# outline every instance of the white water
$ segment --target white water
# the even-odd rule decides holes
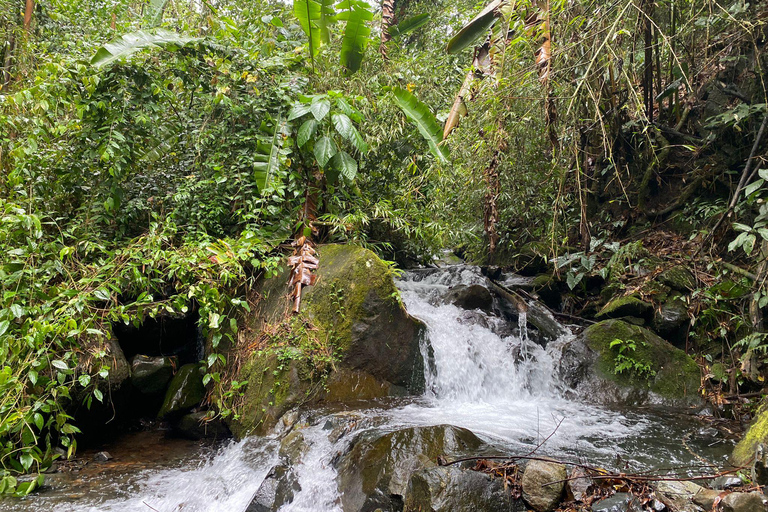
[[[526,453],[548,438],[538,453],[555,453],[609,462],[618,456],[625,458],[648,451],[645,439],[654,435],[657,446],[669,442],[659,450],[670,464],[684,461],[676,441],[665,426],[638,414],[626,415],[562,399],[555,370],[558,340],[550,343],[549,352],[529,338],[524,314],[514,332],[498,318],[479,312],[467,312],[441,300],[452,285],[480,283],[484,278],[472,267],[461,267],[448,271],[408,274],[398,285],[409,313],[427,323],[429,344],[422,347],[422,355],[431,362],[425,365],[426,394],[394,408],[373,408],[330,418],[327,422],[348,423],[347,429],[360,431],[369,428],[389,431],[406,426],[448,424],[468,428],[504,453]],[[253,438],[224,447],[215,457],[182,468],[154,470],[134,476],[128,485],[114,486],[108,500],[97,495],[72,501],[55,499],[55,506],[47,508],[44,494],[27,502],[28,510],[54,510],[68,512],[126,512],[130,511],[187,512],[243,512],[273,465],[279,460],[277,440]],[[349,436],[332,435],[323,417],[300,429],[307,448],[293,469],[301,489],[280,512],[342,512],[333,459],[347,448]],[[19,510],[23,508],[8,508],[0,501],[0,510]],[[103,486],[111,486],[108,478]]]

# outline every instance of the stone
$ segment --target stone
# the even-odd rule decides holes
[[[692,273],[684,266],[679,265],[661,272],[656,278],[660,283],[674,290],[685,293],[693,291],[696,287],[696,281]]]
[[[721,502],[720,507],[722,512],[766,512],[765,497],[762,493],[758,492],[743,493],[739,492],[732,492],[724,497]]]
[[[451,288],[445,299],[445,301],[463,309],[470,310],[474,310],[479,309],[486,312],[491,312],[493,303],[493,297],[490,291],[482,285],[475,284],[469,285],[457,285]]]
[[[605,305],[594,317],[598,320],[602,320],[616,318],[627,317],[650,318],[653,312],[653,305],[634,296],[630,296],[620,297],[612,300]]]
[[[714,507],[715,500],[719,497],[720,491],[705,488],[701,488],[692,498],[693,503],[701,507],[707,511],[711,511]]]
[[[220,439],[226,438],[231,435],[227,427],[221,419],[217,418],[210,420],[207,419],[208,411],[198,411],[184,415],[180,419],[174,426],[175,432],[182,437],[189,439],[196,440],[211,438]]]
[[[158,419],[166,419],[174,416],[178,416],[198,405],[203,399],[205,395],[205,387],[202,382],[204,369],[198,364],[188,364],[181,367],[169,384],[164,401],[158,413]]]
[[[411,473],[421,469],[435,467],[438,456],[456,457],[476,452],[484,444],[469,430],[448,425],[406,428],[382,435],[375,431],[361,434],[354,442],[349,452],[343,456],[338,465],[338,476],[339,488],[343,491],[341,500],[345,512],[372,510],[378,507],[388,510],[401,507]]]
[[[686,304],[680,295],[676,295],[664,302],[659,309],[655,311],[652,324],[654,331],[663,336],[673,336],[677,334],[679,330],[689,322],[688,309]]]
[[[463,511],[504,512],[523,512],[525,508],[521,501],[514,498],[509,490],[504,488],[503,482],[487,474],[451,466],[425,469],[414,472],[409,479],[405,496],[403,512],[459,512]]]
[[[283,465],[277,465],[270,470],[246,509],[245,512],[275,512],[283,506],[292,502],[296,493],[300,491],[301,487],[296,476],[290,467]]]
[[[101,463],[106,462],[112,459],[113,458],[109,452],[105,451],[100,451],[93,456],[93,460],[98,463]]]
[[[105,343],[105,350],[106,354],[102,362],[110,367],[109,373],[107,379],[108,385],[110,390],[115,390],[121,387],[124,382],[130,377],[131,372],[131,368],[117,339],[114,338]]]
[[[566,483],[568,493],[573,499],[573,500],[581,502],[585,496],[588,489],[593,482],[591,477],[581,468],[576,467],[571,470]]]
[[[521,483],[523,499],[527,504],[538,512],[549,512],[557,508],[563,496],[567,474],[565,466],[555,462],[532,460],[525,467]]]
[[[131,362],[131,377],[130,379],[132,386],[144,394],[150,395],[163,392],[173,376],[173,371],[174,367],[173,362],[170,357],[159,356],[153,357],[142,355],[135,355]]]
[[[229,418],[229,427],[238,438],[251,433],[265,434],[282,415],[301,404],[307,406],[322,401],[345,401],[423,393],[425,384],[420,344],[426,330],[424,324],[406,313],[394,282],[392,269],[369,250],[354,246],[326,245],[317,248],[320,261],[316,285],[303,288],[301,312],[288,321],[288,335],[293,341],[288,347],[278,339],[274,345],[253,353],[245,360],[235,380],[249,382],[244,391],[243,411],[238,419]],[[288,270],[283,275],[261,281],[249,295],[258,308],[245,319],[245,329],[254,339],[245,339],[244,344],[256,344],[258,336],[266,329],[286,321]],[[302,347],[309,337],[329,343],[335,360],[320,369]]]
[[[592,512],[641,512],[642,510],[641,504],[637,498],[627,493],[616,493],[613,496],[592,504]]]
[[[653,403],[684,407],[699,404],[700,369],[694,360],[683,351],[673,346],[647,329],[619,320],[605,320],[589,327],[578,337],[565,343],[561,348],[562,354],[559,371],[576,395],[589,397],[593,400],[608,404],[637,405]],[[629,368],[617,373],[617,357],[620,348],[610,346],[616,339],[626,342],[634,342],[635,350],[625,349],[624,354],[644,370]],[[574,356],[579,360],[567,360]]]
[[[723,475],[712,480],[710,486],[714,489],[722,490],[742,486],[744,482],[738,476],[730,475]]]
[[[731,464],[736,467],[753,465],[759,477],[764,477],[768,472],[768,400],[764,399],[755,415],[755,417],[742,439],[738,442],[733,451],[730,460]],[[765,481],[757,480],[762,485],[768,483],[768,478],[764,478]]]
[[[690,508],[690,504],[695,496],[699,494],[704,488],[690,481],[659,481],[656,485],[656,490],[664,496],[680,510],[684,510]]]

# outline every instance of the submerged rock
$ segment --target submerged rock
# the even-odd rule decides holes
[[[248,507],[244,512],[276,512],[284,505],[292,502],[296,493],[300,491],[301,487],[295,474],[290,467],[283,465],[277,465],[271,469],[257,491]]]
[[[170,357],[159,356],[153,357],[142,355],[135,355],[131,362],[131,384],[143,394],[155,394],[164,391],[169,382],[173,376],[173,371],[174,367],[173,362]]]
[[[396,509],[402,506],[402,501],[412,473],[421,469],[435,467],[438,456],[445,455],[451,457],[475,452],[483,445],[482,441],[467,429],[446,425],[439,425],[427,427],[415,427],[403,429],[383,435],[373,432],[362,434],[354,443],[350,451],[343,456],[338,466],[338,477],[339,487],[342,492],[342,502],[345,512],[368,511],[380,507],[385,510]]]
[[[577,394],[604,403],[636,404],[651,403],[662,403],[670,405],[685,406],[699,403],[698,389],[700,384],[700,370],[695,361],[681,350],[676,348],[647,329],[619,320],[606,320],[590,326],[582,335],[563,345],[561,362],[559,370],[565,381]]]
[[[401,302],[390,267],[369,250],[353,246],[328,245],[317,248],[320,261],[317,284],[304,288],[300,314],[291,319],[284,335],[291,343],[253,353],[243,365],[236,381],[248,381],[240,420],[231,422],[230,427],[240,438],[250,432],[265,433],[287,411],[301,404],[310,404],[326,399],[330,401],[344,401],[421,393],[424,389],[424,372],[419,343],[425,331],[423,323],[408,315]],[[260,297],[258,310],[249,319],[244,332],[261,333],[264,329],[286,322],[288,272],[281,276],[261,282],[257,291]],[[317,353],[317,344],[325,345],[329,355],[322,368],[312,359],[310,353]]]
[[[567,473],[565,466],[555,462],[532,460],[526,466],[523,473],[522,482],[523,499],[532,508],[538,512],[550,512],[556,508],[560,502],[563,495]]]
[[[514,498],[509,490],[505,488],[503,482],[486,474],[474,471],[461,469],[454,466],[435,467],[414,472],[408,482],[403,508],[403,512],[455,512],[464,511],[503,512],[524,511],[525,507],[521,501]]]
[[[205,395],[205,388],[202,382],[203,370],[199,364],[188,364],[181,367],[170,383],[163,403],[158,414],[158,418],[163,419],[178,415],[191,409],[200,403],[203,399]]]

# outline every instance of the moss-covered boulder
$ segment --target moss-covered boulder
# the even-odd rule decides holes
[[[239,418],[229,425],[238,437],[251,432],[264,433],[288,410],[300,405],[322,401],[345,401],[422,393],[424,388],[424,372],[420,343],[425,331],[423,323],[411,317],[404,309],[390,267],[369,250],[353,246],[327,245],[317,248],[320,261],[316,285],[304,288],[300,315],[291,316],[288,298],[288,271],[273,279],[263,280],[253,292],[251,299],[259,305],[246,322],[244,346],[260,347],[246,355],[236,380],[248,382]]]
[[[204,370],[199,364],[188,364],[181,367],[171,381],[166,392],[165,398],[157,417],[161,419],[172,418],[190,410],[201,402],[205,395],[205,387],[202,382]]]
[[[577,395],[605,403],[637,404],[654,403],[685,406],[701,403],[698,393],[700,383],[700,370],[695,361],[683,351],[675,347],[648,330],[621,320],[606,320],[590,326],[578,337],[564,345],[560,370]]]
[[[350,451],[342,457],[338,467],[338,477],[339,487],[342,491],[342,504],[345,511],[365,511],[377,509],[392,510],[402,509],[402,502],[410,476],[415,471],[436,466],[438,456],[456,457],[476,452],[484,443],[469,430],[448,425],[437,425],[426,427],[415,427],[403,429],[383,435],[373,430],[362,434],[354,443]]]
[[[448,467],[435,467],[417,471],[410,477],[404,502],[404,512],[444,512],[467,511],[500,512],[522,512],[527,509],[521,499],[514,497],[511,491],[500,478],[494,478],[484,473],[450,466]]]
[[[631,295],[614,299],[608,302],[594,317],[599,320],[627,317],[644,318],[649,318],[653,312],[653,305],[636,297]]]
[[[755,463],[757,472],[762,478],[761,484],[768,484],[768,443],[768,401],[764,400],[757,413],[754,420],[744,435],[734,449],[731,459],[731,463],[735,466],[746,466]]]
[[[671,288],[680,292],[690,292],[696,288],[696,280],[691,272],[685,267],[679,265],[668,269],[659,274],[656,279],[661,283]]]

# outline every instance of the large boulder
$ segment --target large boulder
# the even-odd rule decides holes
[[[731,463],[735,466],[741,466],[754,465],[757,479],[757,482],[763,485],[768,484],[768,401],[764,400],[757,413],[752,423],[742,438],[734,449],[731,458]]]
[[[645,319],[650,317],[653,312],[653,305],[642,300],[637,297],[630,295],[614,299],[607,303],[594,317],[599,320],[627,317],[632,317]]]
[[[338,475],[339,488],[343,491],[342,502],[345,512],[352,512],[373,510],[379,507],[385,510],[401,508],[411,474],[418,470],[437,466],[437,457],[444,455],[454,457],[476,452],[484,443],[467,429],[446,425],[436,426],[407,428],[383,435],[374,431],[363,433],[354,443],[351,449],[339,462]]]
[[[200,364],[188,364],[181,367],[170,383],[166,392],[165,398],[158,414],[158,418],[163,419],[177,417],[190,410],[201,402],[205,395],[205,387],[202,382],[204,371]]]
[[[153,357],[139,354],[133,357],[131,361],[131,374],[130,381],[134,388],[146,395],[151,395],[160,393],[166,389],[166,387],[173,376],[174,365],[171,358],[162,356],[157,356]]]
[[[449,467],[434,467],[414,472],[409,479],[403,508],[404,512],[455,512],[464,511],[503,512],[522,512],[527,510],[521,500],[515,499],[500,479],[495,479],[487,474],[451,466]]]
[[[576,395],[588,397],[593,401],[634,405],[652,403],[680,406],[699,405],[700,370],[695,361],[683,351],[673,346],[647,329],[619,320],[606,320],[590,326],[581,335],[563,345],[559,371],[565,383],[570,386]]]
[[[487,288],[479,284],[475,284],[465,285],[461,284],[453,287],[444,300],[448,303],[453,304],[463,309],[470,310],[479,309],[487,312],[491,311],[493,303],[493,296]]]
[[[368,249],[353,246],[327,245],[318,248],[319,266],[316,285],[303,288],[301,314],[289,317],[288,286],[288,270],[276,278],[263,280],[252,293],[251,300],[259,306],[246,321],[244,345],[261,346],[260,350],[247,355],[235,380],[248,382],[240,417],[229,426],[239,438],[252,432],[267,432],[285,412],[297,406],[326,401],[344,401],[421,393],[424,389],[424,368],[419,345],[425,332],[424,324],[410,316],[405,310],[394,282],[392,269]]]

